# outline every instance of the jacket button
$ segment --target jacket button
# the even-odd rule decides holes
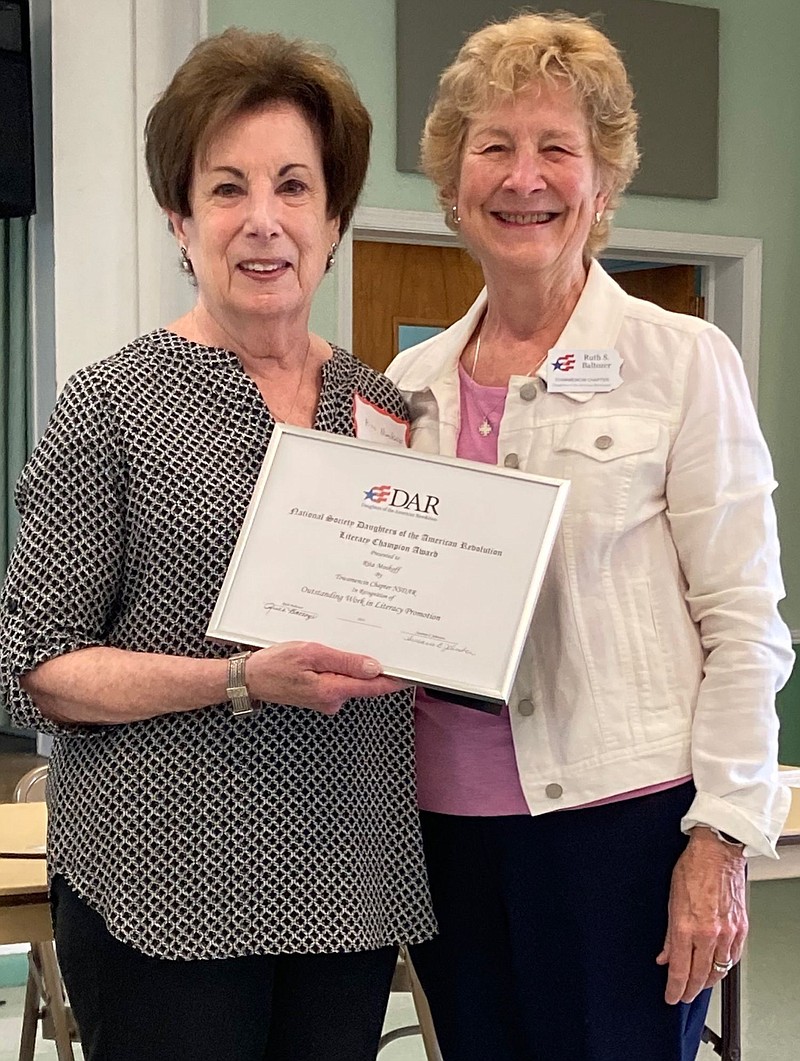
[[[519,701],[517,709],[520,715],[529,716],[534,713],[534,705],[532,701],[528,699],[523,699]]]
[[[606,450],[613,445],[613,439],[607,435],[601,435],[596,438],[594,443],[595,447],[601,450]]]
[[[519,467],[519,456],[515,453],[508,453],[504,459],[504,466],[508,468],[513,468],[515,469]]]
[[[562,786],[556,783],[551,783],[546,786],[545,793],[549,799],[557,799],[561,797],[563,793],[563,789]]]
[[[537,386],[535,382],[531,380],[522,385],[519,392],[520,398],[525,401],[533,401],[537,396]]]

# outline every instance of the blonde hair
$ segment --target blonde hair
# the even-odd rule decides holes
[[[422,171],[434,182],[449,227],[456,228],[451,212],[453,194],[458,184],[463,147],[469,122],[503,96],[513,96],[542,81],[570,86],[583,106],[588,123],[591,148],[605,192],[609,193],[607,208],[599,224],[592,226],[584,252],[592,257],[609,242],[610,216],[637,169],[639,158],[636,136],[639,118],[633,107],[633,91],[618,49],[591,21],[560,12],[552,14],[521,14],[504,23],[490,24],[469,36],[451,65],[442,73],[436,98],[427,119],[421,142]]]

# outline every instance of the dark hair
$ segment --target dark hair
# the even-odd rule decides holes
[[[276,33],[263,34],[231,28],[196,45],[150,112],[145,125],[145,160],[152,190],[160,207],[187,217],[191,212],[189,197],[196,159],[230,120],[269,103],[289,102],[302,110],[318,136],[327,196],[327,217],[340,217],[340,235],[346,231],[367,173],[372,122],[345,69],[319,47],[300,40],[289,40]]]

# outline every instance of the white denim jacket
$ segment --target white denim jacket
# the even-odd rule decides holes
[[[630,297],[593,261],[580,299],[556,347],[578,349],[616,349],[622,357],[622,385],[608,393],[547,393],[545,366],[539,370],[535,398],[521,396],[527,377],[512,376],[498,438],[498,464],[572,481],[568,502],[509,706],[520,781],[532,815],[573,806],[692,774],[698,794],[681,826],[710,825],[745,842],[746,853],[776,856],[774,846],[788,810],[790,792],[778,783],[775,694],[789,676],[794,658],[790,635],[776,608],[783,594],[772,492],[775,487],[770,457],[756,418],[739,355],[727,337],[712,324]],[[484,290],[466,315],[447,331],[397,356],[387,372],[409,402],[412,419],[411,446],[425,452],[455,456],[461,415],[457,362],[487,303]],[[475,520],[505,518],[476,508]]]

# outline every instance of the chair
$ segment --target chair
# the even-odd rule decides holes
[[[721,1035],[705,1026],[702,1037],[703,1042],[710,1043],[714,1051],[724,1061],[741,1061],[741,972],[740,965],[736,964],[721,982]]]
[[[28,975],[24,1005],[19,1055],[19,1061],[33,1061],[36,1041],[37,1027],[41,1021],[42,1038],[54,1040],[59,1061],[75,1061],[72,1043],[79,1040],[79,1033],[67,1000],[57,960],[54,942],[32,943],[28,956]],[[13,796],[13,802],[39,802],[44,800],[48,766],[40,766],[26,773],[17,783]]]
[[[12,799],[14,803],[44,802],[48,769],[48,765],[43,765],[30,770],[20,778],[15,787]]]
[[[384,1034],[381,1038],[378,1052],[391,1043],[403,1037],[421,1034],[427,1061],[442,1061],[442,1056],[438,1046],[428,1003],[415,972],[406,948],[401,947],[391,986],[391,992],[411,992],[419,1024],[395,1029]]]

